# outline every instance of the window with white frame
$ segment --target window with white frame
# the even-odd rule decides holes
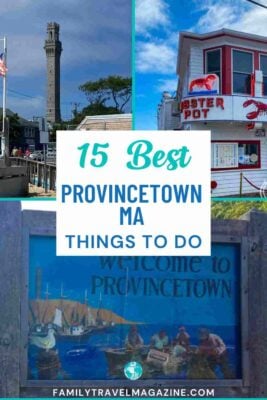
[[[266,96],[267,96],[267,55],[260,55],[260,68],[263,74],[263,95]]]
[[[221,81],[221,49],[213,49],[215,50],[210,50],[206,52],[206,69],[205,73],[208,74],[213,73],[211,74],[215,74],[219,77],[220,83]]]
[[[238,94],[251,94],[251,75],[253,71],[253,57],[252,53],[247,52],[238,50],[233,50],[233,93]]]
[[[238,143],[212,143],[212,168],[237,168],[238,166]]]
[[[241,169],[260,168],[260,141],[237,141],[235,142],[212,142],[212,147],[211,151],[212,155],[212,163],[211,167],[214,169],[235,169],[239,168]]]

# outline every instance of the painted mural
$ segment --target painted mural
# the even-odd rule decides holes
[[[125,366],[134,361],[143,368],[140,379],[241,379],[240,356],[239,285],[240,261],[238,245],[228,244],[213,244],[211,257],[56,257],[56,242],[54,237],[32,236],[30,240],[29,313],[28,379],[36,380],[50,379],[55,380],[94,380],[125,379]]]

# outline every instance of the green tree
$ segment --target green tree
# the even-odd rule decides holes
[[[107,106],[106,106],[102,104],[93,103],[88,106],[84,108],[83,108],[81,112],[77,112],[72,120],[67,123],[70,125],[78,125],[86,116],[103,115],[113,114],[117,114],[118,112],[115,107]]]
[[[116,113],[122,113],[125,107],[129,101],[131,97],[132,89],[131,82],[131,78],[116,75],[114,76],[109,76],[106,78],[101,78],[96,81],[89,81],[80,86],[79,89],[84,92],[89,102],[89,106],[93,106],[97,109],[103,107],[112,107]]]
[[[7,123],[9,127],[9,139],[10,143],[15,142],[16,142],[16,140],[20,139],[21,133],[21,126],[19,116],[17,113],[13,113],[15,114],[9,115],[7,117]],[[0,124],[2,128],[2,123],[3,119],[1,114],[0,119]]]
[[[56,142],[56,131],[59,130],[67,130],[68,122],[67,122],[61,121],[63,122],[53,124],[53,127],[49,134],[49,141],[52,142]]]
[[[10,142],[12,141],[16,141],[21,135],[21,125],[19,119],[19,115],[16,113],[11,116],[8,117],[9,129],[9,138]]]
[[[212,217],[218,219],[237,219],[248,212],[252,209],[256,209],[258,210],[267,212],[267,202],[263,201],[245,201],[247,202],[239,201],[219,202],[215,201],[217,202],[212,202],[211,213],[212,211]]]

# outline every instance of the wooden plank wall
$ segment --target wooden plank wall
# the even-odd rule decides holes
[[[21,265],[20,261],[21,257],[21,217],[20,202],[16,201],[0,202],[0,257],[1,263],[0,272],[1,276],[0,281],[0,398],[11,397],[19,397],[19,365],[20,343],[20,271]]]

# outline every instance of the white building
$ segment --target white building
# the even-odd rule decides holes
[[[104,115],[86,116],[75,130],[132,130],[132,114],[110,114],[108,115]]]
[[[178,108],[178,103],[176,98],[172,96],[167,92],[163,92],[161,102],[158,106],[157,119],[158,130],[174,130],[178,129],[178,123],[177,116],[179,115]]]

